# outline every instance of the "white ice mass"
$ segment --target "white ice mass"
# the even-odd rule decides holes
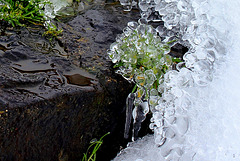
[[[158,28],[159,34],[168,39],[179,37],[181,43],[187,46],[190,50],[184,55],[185,67],[178,67],[178,71],[170,71],[165,74],[164,91],[163,96],[159,101],[153,112],[152,122],[150,128],[154,130],[154,136],[147,136],[135,142],[129,144],[127,148],[120,152],[114,161],[201,161],[240,161],[240,54],[240,1],[235,0],[139,0],[139,6],[141,10],[141,16],[149,21],[158,21],[161,14],[166,30]],[[125,0],[119,0],[124,5],[128,5],[127,9],[131,8],[131,1]]]

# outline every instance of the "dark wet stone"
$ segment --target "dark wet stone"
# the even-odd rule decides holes
[[[97,43],[104,43],[108,41],[114,41],[113,36],[113,32],[111,31],[107,32],[106,33],[104,32],[99,32],[96,36],[94,41]]]
[[[104,142],[97,156],[97,160],[102,160],[106,161],[110,160],[115,156],[122,146],[124,147],[129,140],[124,140],[125,106],[125,101],[133,86],[113,71],[112,64],[106,53],[111,43],[115,41],[115,37],[120,34],[129,21],[137,21],[140,15],[137,11],[132,11],[126,14],[119,5],[96,5],[91,7],[84,13],[71,17],[67,22],[64,18],[64,23],[56,22],[59,28],[63,28],[63,34],[59,39],[52,42],[46,41],[42,36],[43,30],[37,27],[25,29],[23,28],[17,31],[9,31],[1,33],[0,40],[0,156],[1,161],[15,160],[22,161],[42,160],[46,161],[67,160],[71,161],[80,160],[83,154],[87,150],[90,140],[94,138],[99,138],[108,132],[112,133],[104,138]],[[148,124],[142,126],[139,134],[146,135]]]
[[[183,58],[183,56],[188,50],[188,48],[178,43],[174,45],[171,49],[170,53],[169,54],[174,57],[181,58]]]
[[[106,137],[99,153],[98,159],[107,161],[113,158],[120,149],[120,146],[126,146],[127,140],[123,140],[125,114],[125,99],[133,86],[113,71],[111,62],[108,58],[106,52],[112,42],[114,42],[117,34],[121,33],[127,22],[138,19],[139,12],[127,13],[123,13],[122,9],[117,6],[94,6],[85,13],[77,15],[64,23],[58,22],[58,26],[64,30],[63,34],[58,40],[51,42],[47,41],[41,36],[44,30],[40,29],[23,28],[17,31],[8,31],[0,37],[0,150],[0,160],[6,161],[11,160],[26,161],[31,160],[67,160],[72,161],[81,159],[83,154],[89,145],[90,140],[94,138],[99,138],[106,133],[112,133]]]
[[[22,47],[21,46],[10,50],[8,50],[6,51],[4,57],[8,59],[13,61],[17,61],[27,59],[28,55],[24,53],[30,52],[28,51]]]

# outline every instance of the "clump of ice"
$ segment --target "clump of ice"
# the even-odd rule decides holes
[[[163,161],[164,159],[160,153],[159,152],[159,148],[155,145],[154,141],[153,136],[149,135],[132,143],[129,143],[128,148],[127,148],[118,155],[119,156],[115,158],[114,161],[155,161],[157,158],[158,160],[159,161]]]
[[[160,37],[157,35],[157,31],[150,25],[134,22],[129,22],[127,27],[123,30],[123,34],[117,36],[115,43],[111,44],[108,54],[114,64],[115,63],[117,64],[114,66],[120,66],[116,72],[121,75],[130,82],[134,82],[137,86],[136,90],[134,94],[130,94],[127,100],[127,107],[126,105],[127,117],[126,122],[125,137],[128,137],[129,126],[130,122],[129,116],[129,112],[131,112],[133,117],[133,140],[137,139],[138,131],[140,130],[141,124],[145,119],[148,112],[154,108],[158,101],[160,97],[160,93],[158,93],[158,82],[161,81],[165,72],[171,69],[173,63],[170,55],[168,55],[170,50],[170,46],[166,42],[162,42]],[[133,110],[130,102],[131,102],[136,106]]]
[[[240,14],[238,7],[240,3],[236,1],[216,0],[143,0],[138,4],[142,12],[142,17],[150,21],[164,21],[165,29],[157,28],[160,35],[171,37],[175,34],[181,39],[181,42],[189,46],[189,51],[184,56],[185,66],[181,65],[177,67],[178,71],[170,71],[165,74],[163,84],[159,91],[163,92],[162,97],[155,108],[150,128],[154,130],[154,137],[148,137],[136,143],[131,143],[127,149],[122,151],[115,160],[143,160],[160,161],[158,160],[207,161],[221,161],[240,160],[240,89],[239,60],[240,42],[239,22],[238,17]],[[166,33],[171,32],[175,33],[170,36]]]
[[[67,6],[71,4],[72,2],[72,0],[44,0],[51,3],[49,5],[48,3],[45,7],[44,14],[47,18],[51,18],[52,19],[56,17],[57,14],[58,16],[58,11]]]

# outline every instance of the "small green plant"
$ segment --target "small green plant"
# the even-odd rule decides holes
[[[110,134],[109,132],[104,135],[98,140],[94,139],[90,142],[90,146],[88,147],[87,152],[82,155],[84,155],[82,159],[82,161],[96,161],[96,153],[100,147],[103,143],[103,139],[105,136]]]
[[[171,68],[173,63],[180,60],[176,58],[173,58],[168,54],[170,50],[170,42],[162,42],[160,37],[157,34],[157,32],[152,26],[144,24],[139,24],[135,22],[129,22],[128,27],[124,29],[124,33],[118,36],[115,43],[110,46],[110,50],[108,52],[109,57],[111,58],[113,63],[115,63],[115,68],[118,68],[117,73],[121,74],[124,78],[130,81],[135,83],[136,85],[132,93],[137,89],[137,98],[140,98],[135,100],[135,105],[142,102],[142,97],[143,95],[147,101],[150,89],[158,90],[158,87],[161,83],[163,79],[164,74]],[[140,102],[136,103],[138,99]]]
[[[25,26],[31,23],[32,24],[44,25],[45,24],[47,30],[45,31],[43,35],[47,37],[50,41],[58,36],[62,33],[62,30],[59,30],[54,24],[50,22],[51,21],[45,17],[44,10],[46,5],[51,5],[50,1],[48,0],[0,0],[0,21],[4,21],[7,22],[14,27],[19,26]]]
[[[108,54],[113,63],[115,63],[114,68],[118,68],[116,72],[122,75],[126,79],[130,82],[136,83],[134,87],[131,94],[127,97],[126,111],[127,111],[126,115],[125,132],[127,138],[130,126],[129,117],[132,113],[133,119],[133,135],[132,139],[135,140],[140,129],[139,121],[141,123],[146,118],[146,114],[150,111],[154,111],[154,109],[161,97],[161,95],[164,89],[164,76],[167,71],[171,70],[173,64],[177,63],[182,60],[177,58],[173,58],[168,54],[170,51],[170,45],[174,41],[167,42],[163,42],[158,35],[156,30],[150,25],[143,24],[139,24],[135,22],[129,22],[127,27],[124,30],[123,34],[117,36],[115,43],[111,44]],[[135,106],[133,109],[133,103]]]
[[[35,23],[33,24],[39,23],[43,23],[44,21],[44,15],[43,10],[45,5],[49,3],[49,2],[42,0],[0,0],[0,21],[5,21],[11,24],[13,27],[18,26],[25,26],[25,24],[30,23]]]

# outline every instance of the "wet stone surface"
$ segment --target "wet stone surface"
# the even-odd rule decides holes
[[[65,22],[58,22],[58,26],[64,30],[63,35],[56,41],[50,42],[45,40],[42,36],[43,32],[41,28],[35,27],[10,30],[1,33],[0,40],[0,160],[6,161],[11,160],[42,160],[46,161],[65,160],[80,160],[87,148],[91,139],[98,138],[108,132],[112,133],[105,138],[98,159],[107,161],[113,158],[119,150],[120,146],[126,145],[126,140],[123,140],[123,135],[125,114],[124,107],[126,98],[132,87],[133,86],[119,76],[114,73],[111,62],[107,57],[106,51],[111,43],[114,42],[117,34],[121,33],[127,22],[138,19],[139,12],[123,13],[122,7],[116,6],[107,6],[97,5],[92,7],[84,13],[76,16]]]
[[[124,147],[129,140],[123,140],[125,117],[125,100],[132,89],[133,85],[124,80],[120,75],[115,74],[112,67],[113,65],[106,54],[110,44],[114,42],[117,34],[120,34],[129,21],[137,21],[139,17],[139,12],[134,10],[126,14],[120,5],[105,5],[102,2],[97,5],[89,6],[85,12],[66,19],[62,19],[62,22],[56,22],[59,28],[63,29],[63,33],[58,39],[51,42],[47,41],[43,36],[43,28],[36,26],[18,29],[8,29],[4,32],[0,29],[1,33],[0,40],[0,160],[3,161],[15,160],[22,161],[42,160],[47,161],[71,161],[80,160],[88,147],[91,139],[95,138],[99,138],[108,132],[112,133],[104,138],[104,142],[100,149],[97,156],[97,160],[102,160],[106,161],[110,160],[115,156],[122,146]],[[139,135],[143,135],[148,133],[148,123],[145,122]],[[180,57],[182,55],[176,55],[184,49],[178,45],[171,54]]]
[[[60,40],[66,45],[66,49],[71,56],[75,57],[75,60],[81,60],[79,61],[73,61],[75,65],[82,67],[89,70],[93,72],[101,70],[108,70],[111,64],[106,53],[106,49],[108,49],[110,44],[114,42],[117,35],[118,34],[122,33],[122,31],[126,26],[129,21],[137,21],[139,17],[139,13],[137,11],[128,13],[123,13],[122,7],[114,8],[110,5],[107,10],[101,10],[98,5],[95,9],[91,9],[87,11],[83,14],[77,16],[69,22],[65,24],[58,24],[64,31],[63,35]]]

